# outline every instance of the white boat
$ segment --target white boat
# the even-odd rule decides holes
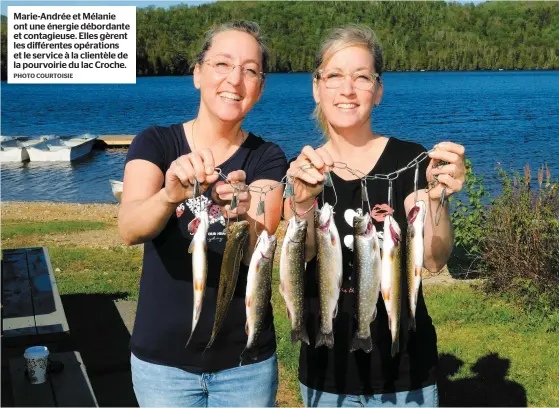
[[[84,135],[86,136],[67,138],[59,138],[45,141],[29,147],[27,149],[30,161],[71,161],[86,155],[91,152],[97,136]]]
[[[109,180],[109,181],[111,185],[112,192],[115,198],[119,201],[120,201],[123,189],[123,182],[115,180]]]
[[[47,140],[52,140],[56,138],[56,136],[43,136],[38,139],[30,139],[26,137],[18,136],[0,136],[0,162],[21,162],[29,160],[29,155],[27,149],[31,146],[41,143]]]

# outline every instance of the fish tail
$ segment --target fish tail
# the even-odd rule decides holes
[[[211,347],[215,339],[215,336],[212,336],[210,340],[205,348],[203,352],[204,353]]]
[[[367,353],[371,352],[373,347],[372,344],[372,339],[370,336],[366,338],[361,338],[356,335],[352,341],[350,351],[352,352],[360,349],[366,352]]]
[[[327,333],[323,333],[319,332],[317,336],[316,341],[315,348],[317,348],[323,345],[326,345],[329,349],[333,348],[334,343],[334,339],[333,332]]]
[[[250,347],[246,346],[248,347],[245,347],[240,356],[240,359],[241,365],[246,361],[253,361],[257,360],[257,356],[255,348]]]
[[[399,337],[397,337],[393,340],[392,344],[391,351],[392,358],[393,357],[400,351],[400,344]]]
[[[297,330],[291,330],[291,340],[292,344],[294,344],[298,341],[305,342],[308,346],[309,344],[309,338],[305,327],[303,326],[301,329]]]
[[[187,348],[189,343],[190,343],[191,340],[194,332],[194,331],[193,329],[185,345],[185,348]]]

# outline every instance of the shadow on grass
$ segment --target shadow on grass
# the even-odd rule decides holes
[[[480,273],[475,269],[478,267],[480,259],[476,256],[470,255],[461,247],[455,247],[450,258],[447,263],[448,270],[452,278],[459,280],[467,280],[480,278]]]
[[[130,353],[129,349],[130,335],[113,300],[125,298],[128,294],[123,293],[109,295],[95,294],[78,294],[61,296],[71,333],[71,339],[73,350],[79,351],[87,371],[94,393],[100,406],[138,406],[132,387],[130,367]]]
[[[504,406],[527,407],[527,401],[526,392],[522,385],[506,379],[510,365],[510,360],[502,358],[496,353],[491,353],[481,358],[471,367],[474,377],[453,380],[449,379],[456,374],[465,363],[451,354],[440,354],[439,359],[439,377],[438,384],[439,390],[440,406],[470,407],[477,406]]]

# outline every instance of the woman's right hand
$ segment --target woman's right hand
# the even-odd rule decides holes
[[[201,149],[201,150],[184,155],[172,162],[165,175],[165,193],[169,202],[173,204],[177,204],[193,196],[193,187],[196,179],[200,184],[200,189],[201,193],[208,189],[212,184],[216,182],[219,176],[215,171],[215,166],[212,152],[208,149]]]
[[[293,183],[294,191],[294,199],[296,203],[304,203],[317,196],[323,190],[324,173],[330,170],[333,166],[333,160],[329,153],[322,147],[315,150],[310,146],[305,146],[296,160],[292,162],[287,172],[289,182]]]

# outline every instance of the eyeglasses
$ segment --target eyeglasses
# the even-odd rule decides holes
[[[234,64],[229,61],[225,60],[215,60],[207,59],[202,62],[212,66],[216,73],[226,75],[232,72],[236,67],[240,67],[244,78],[252,82],[256,82],[265,77],[265,73],[257,70],[259,67],[257,65],[248,67],[241,65]]]
[[[350,74],[349,73],[345,73],[337,69],[325,70],[319,69],[315,75],[315,79],[324,81],[325,86],[330,89],[339,88],[345,80],[346,76],[350,75],[352,80],[353,86],[358,89],[367,91],[372,89],[376,82],[380,83],[380,75],[377,73],[373,73],[361,71],[354,72]]]

